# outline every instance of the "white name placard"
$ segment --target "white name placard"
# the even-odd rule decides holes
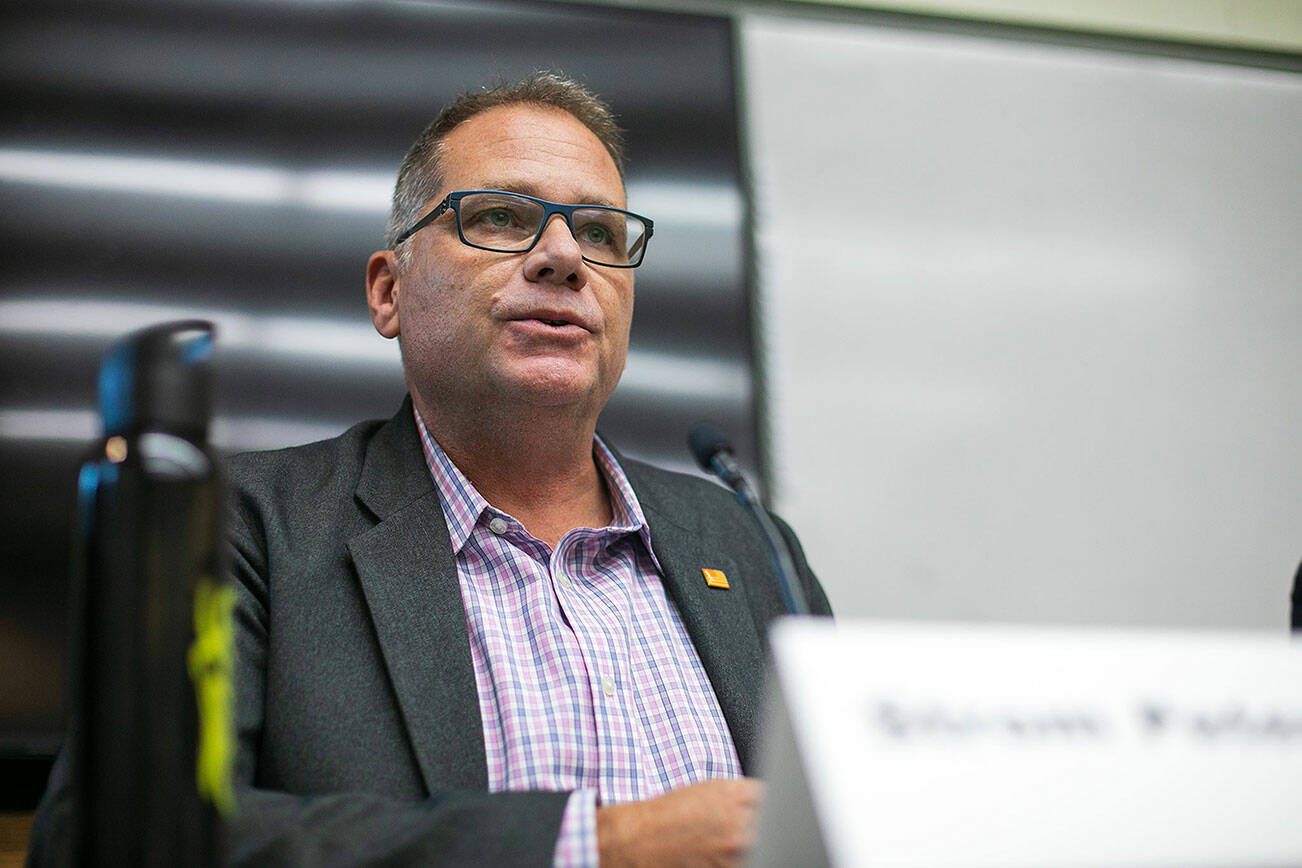
[[[776,626],[761,770],[767,788],[754,864],[860,866],[1302,866],[1302,642],[1276,635],[892,623],[789,620]]]

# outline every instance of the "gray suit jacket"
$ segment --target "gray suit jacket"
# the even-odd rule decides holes
[[[230,829],[233,860],[275,863],[549,864],[568,793],[489,793],[477,691],[456,567],[439,500],[427,469],[408,399],[391,421],[361,423],[333,440],[278,451],[240,455],[231,460],[233,572],[237,585],[239,816]],[[663,577],[714,688],[744,769],[753,774],[764,661],[763,627],[784,609],[763,541],[729,492],[709,482],[619,458],[647,518]],[[780,524],[792,547],[813,610],[828,614],[828,603],[789,529]],[[731,590],[708,589],[700,568],[722,569],[731,581]]]

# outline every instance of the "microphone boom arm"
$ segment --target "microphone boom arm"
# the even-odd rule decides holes
[[[702,468],[712,473],[731,489],[739,502],[749,513],[758,526],[768,549],[771,561],[777,575],[779,588],[789,613],[795,615],[808,615],[810,612],[790,550],[780,530],[760,501],[754,489],[742,473],[729,445],[721,432],[703,422],[694,428],[689,437],[689,445]]]

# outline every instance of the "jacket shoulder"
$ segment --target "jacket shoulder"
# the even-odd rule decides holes
[[[229,456],[226,461],[227,472],[232,489],[241,490],[296,485],[351,471],[354,481],[364,460],[369,442],[385,421],[381,420],[369,420],[357,424],[335,437],[306,444],[271,450],[243,452]]]
[[[355,425],[336,437],[302,445],[272,450],[241,453],[229,457],[226,462],[230,507],[237,527],[262,528],[273,526],[284,528],[305,525],[328,526],[337,523],[354,510],[341,510],[340,505],[353,501],[371,440],[385,423],[381,420],[371,420]]]

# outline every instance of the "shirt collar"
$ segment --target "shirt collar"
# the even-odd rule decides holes
[[[448,457],[426,427],[418,411],[412,406],[427,466],[442,504],[454,553],[459,554],[479,521],[486,515],[508,515],[491,506]],[[654,562],[655,556],[651,548],[650,531],[639,503],[625,474],[614,455],[599,436],[594,436],[593,455],[610,491],[612,516],[611,523],[603,532],[613,535],[638,534]]]
[[[427,465],[442,505],[454,553],[459,553],[469,538],[481,515],[492,508],[469,481],[453,463],[428,431],[419,412],[412,406]]]

